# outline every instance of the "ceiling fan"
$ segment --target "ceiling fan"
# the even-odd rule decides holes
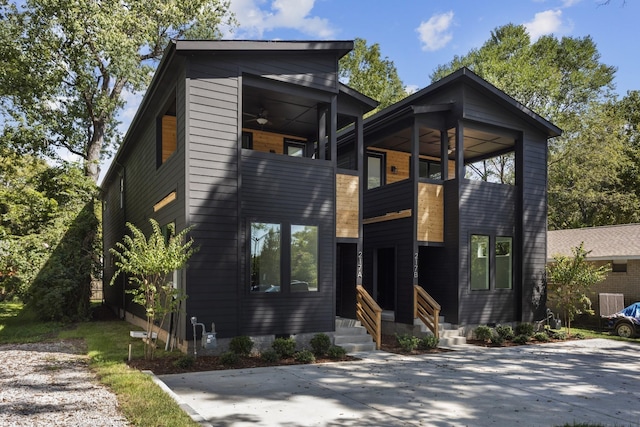
[[[248,113],[245,112],[244,114],[250,116],[254,117],[254,118],[247,120],[249,121],[253,121],[257,122],[261,126],[265,125],[269,123],[268,115],[268,111],[261,107],[257,115],[256,114]]]

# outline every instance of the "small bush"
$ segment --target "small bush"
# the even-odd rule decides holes
[[[238,363],[239,359],[239,355],[233,352],[229,351],[224,353],[220,356],[220,360],[223,365],[228,366],[232,366]]]
[[[396,334],[396,339],[402,350],[406,352],[410,352],[416,349],[420,341],[421,340],[417,337],[406,334],[400,335]]]
[[[529,337],[533,336],[534,330],[534,325],[530,323],[521,323],[516,326],[515,330],[515,334],[518,335],[524,335],[528,337]]]
[[[272,344],[272,348],[276,351],[281,358],[289,358],[293,356],[295,352],[296,347],[296,343],[295,339],[291,338],[276,338]]]
[[[324,356],[327,352],[331,346],[331,340],[329,336],[323,333],[317,333],[310,341],[310,345],[312,348],[313,353],[317,356]]]
[[[574,335],[574,338],[580,340],[581,340],[585,339],[585,335],[582,333],[578,333]]]
[[[195,361],[194,357],[190,356],[182,356],[173,362],[173,365],[178,368],[183,369],[188,369],[192,367],[194,365]]]
[[[515,335],[514,331],[512,327],[508,325],[497,325],[495,329],[496,333],[505,340],[511,340],[513,339]]]
[[[334,345],[333,345],[328,349],[327,354],[331,359],[336,360],[341,360],[345,358],[346,356],[346,351],[343,347]]]
[[[433,349],[437,348],[437,347],[439,343],[439,338],[438,338],[433,335],[428,335],[419,340],[418,347],[418,348],[422,350],[426,350]]]
[[[567,335],[565,332],[561,331],[552,331],[551,330],[550,335],[553,339],[561,340],[565,340],[567,339]]]
[[[304,350],[294,353],[294,358],[297,362],[302,363],[311,363],[315,362],[315,357],[313,353],[309,350],[305,350]]]
[[[516,335],[516,336],[513,340],[514,343],[519,344],[526,344],[529,340],[529,336],[522,334],[518,334],[520,335]]]
[[[280,356],[279,355],[275,350],[271,349],[268,349],[261,353],[261,359],[266,362],[270,363],[274,363],[279,361],[280,360]]]
[[[501,346],[504,344],[505,340],[505,339],[503,336],[496,332],[497,333],[493,333],[490,339],[490,342],[495,345]]]
[[[544,342],[548,342],[550,338],[549,337],[546,332],[538,332],[533,335],[533,338],[537,341]]]
[[[246,356],[250,355],[254,344],[250,337],[246,336],[237,336],[232,338],[229,344],[229,350],[237,355]]]
[[[492,338],[493,334],[493,333],[492,329],[488,326],[484,325],[480,325],[474,329],[474,336],[479,340],[484,341],[488,341]]]

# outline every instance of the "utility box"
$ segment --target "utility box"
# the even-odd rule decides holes
[[[216,347],[217,346],[216,333],[214,332],[205,332],[202,337],[202,347],[206,349],[212,349]]]

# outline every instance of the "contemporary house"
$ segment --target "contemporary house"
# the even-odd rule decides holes
[[[546,175],[547,139],[559,135],[560,130],[465,68],[364,120],[377,102],[338,82],[338,60],[352,49],[352,42],[226,41],[174,41],[168,47],[139,110],[103,182],[104,282],[108,283],[115,270],[109,250],[126,233],[126,221],[148,231],[150,217],[164,225],[173,223],[178,230],[194,225],[191,235],[200,249],[183,272],[176,272],[175,283],[189,295],[177,322],[177,338],[185,345],[192,336],[190,318],[215,326],[219,339],[240,335],[271,336],[334,331],[336,316],[351,318],[361,315],[362,297],[375,302],[397,323],[413,324],[417,302],[425,293],[450,323],[466,324],[533,320],[544,307],[542,282],[546,258]],[[105,290],[105,301],[124,315],[141,318],[145,314],[127,298],[125,278]],[[470,179],[469,172],[498,157],[512,172],[507,184]]]
[[[548,262],[553,262],[553,258],[559,255],[573,257],[573,249],[584,243],[584,249],[591,252],[587,255],[586,260],[593,263],[597,266],[608,265],[611,269],[604,281],[593,286],[590,296],[594,309],[598,311],[598,295],[603,294],[623,294],[624,307],[640,300],[640,224],[626,224],[621,225],[579,228],[580,229],[554,230],[548,232]]]

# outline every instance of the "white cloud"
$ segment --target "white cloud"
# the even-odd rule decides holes
[[[142,92],[132,92],[125,89],[122,93],[122,98],[125,104],[123,108],[119,113],[117,118],[119,122],[118,128],[118,132],[123,138],[126,133],[137,111],[142,100],[143,94]]]
[[[532,40],[536,40],[540,37],[544,35],[561,32],[565,30],[562,20],[562,10],[549,10],[537,13],[536,13],[532,21],[523,23]]]
[[[562,0],[562,7],[566,8],[571,7],[581,2],[583,0]]]
[[[450,12],[434,15],[426,22],[423,21],[416,30],[419,35],[419,39],[422,44],[422,50],[427,51],[434,51],[443,48],[452,38],[452,34],[448,30],[452,24],[454,15],[453,11],[448,11]]]
[[[414,85],[408,84],[410,85],[406,85],[405,88],[404,88],[408,95],[410,95],[420,90],[420,87],[418,85]]]
[[[229,5],[239,24],[239,28],[235,30],[234,36],[238,38],[262,38],[264,32],[276,29],[295,29],[309,36],[326,39],[331,37],[336,33],[327,19],[310,15],[314,6],[315,0],[235,0]],[[263,5],[268,6],[263,9]]]

